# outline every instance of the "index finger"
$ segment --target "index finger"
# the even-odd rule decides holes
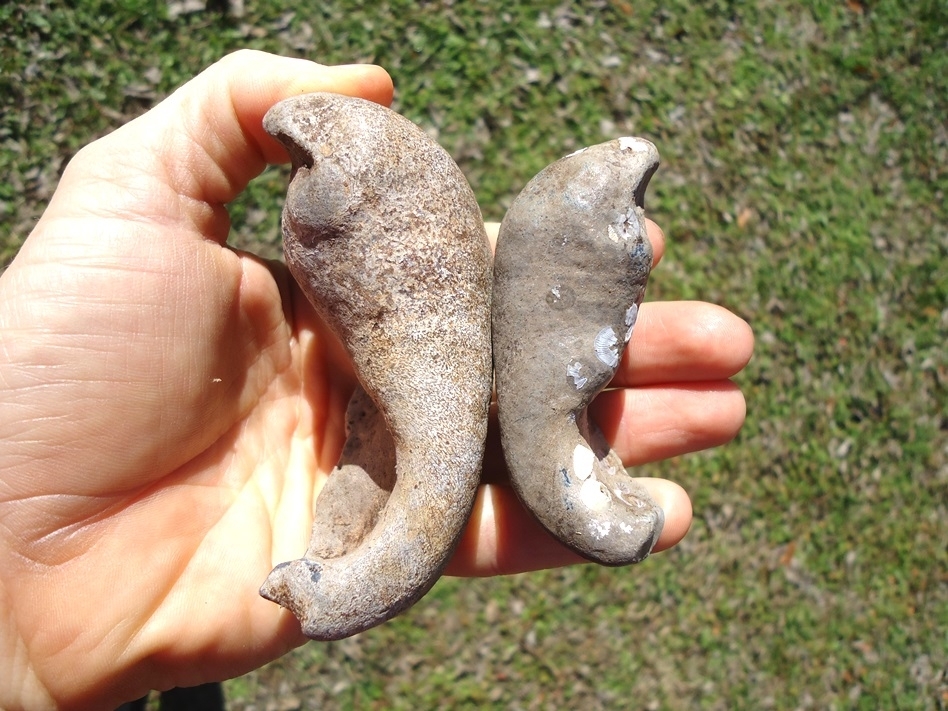
[[[200,225],[222,242],[227,238],[230,222],[220,219],[223,206],[234,199],[267,164],[288,161],[287,153],[262,127],[263,116],[276,102],[299,93],[326,91],[360,97],[384,104],[391,102],[393,83],[383,68],[369,65],[324,66],[307,60],[288,58],[251,50],[240,50],[212,65],[146,113],[80,150],[69,164],[42,220],[81,214],[131,216],[141,215],[145,206],[150,217],[172,224]],[[76,190],[87,196],[86,200],[75,200]]]

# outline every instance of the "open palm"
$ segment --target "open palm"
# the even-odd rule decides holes
[[[344,353],[307,304],[283,267],[227,248],[228,219],[225,207],[266,164],[287,159],[281,148],[261,131],[261,117],[275,101],[301,91],[334,91],[389,103],[393,86],[384,71],[373,67],[330,67],[243,51],[219,62],[144,116],[82,150],[71,162],[48,209],[10,268],[0,278],[0,664],[0,708],[109,706],[156,689],[236,676],[273,658],[302,641],[296,620],[256,593],[274,563],[300,556],[308,540],[313,498],[337,459],[344,437],[344,410],[355,379]],[[734,436],[744,417],[743,397],[727,380],[750,358],[752,335],[740,319],[707,304],[648,304],[631,347],[637,368],[622,370],[597,411],[627,462],[634,464],[718,444]],[[576,558],[543,534],[502,486],[483,486],[470,527],[449,570],[456,574],[502,573],[574,562]],[[660,548],[674,544],[687,530],[691,512],[687,497],[674,483],[652,483],[668,520]],[[627,417],[637,412],[637,438],[630,437]],[[650,233],[661,255],[661,232],[652,224]]]

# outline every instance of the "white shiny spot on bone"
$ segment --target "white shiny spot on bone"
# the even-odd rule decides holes
[[[598,540],[600,540],[610,534],[611,527],[611,522],[607,521],[601,522],[602,521],[591,520],[588,527],[590,534]]]
[[[641,139],[634,137],[621,137],[617,140],[619,141],[620,150],[631,150],[637,152],[645,152],[649,150],[649,144]]]
[[[627,329],[624,340],[627,344],[631,338],[637,320],[638,312],[638,306],[634,304],[626,311],[625,318],[625,324],[627,325]]]
[[[571,361],[567,367],[567,376],[571,378],[575,387],[580,389],[587,383],[588,379],[580,374],[583,364],[577,361]]]
[[[631,498],[627,498],[625,494],[620,489],[616,488],[612,492],[616,499],[617,499],[630,508],[643,509],[646,505],[639,496],[636,496],[630,492]]]
[[[631,327],[635,325],[637,318],[639,309],[638,305],[633,303],[627,310],[625,316],[625,324]]]
[[[594,477],[589,477],[579,489],[579,500],[583,502],[590,511],[602,511],[608,508],[612,501],[609,491],[603,486],[601,482]]]
[[[573,455],[573,471],[580,480],[585,480],[592,474],[595,457],[594,453],[587,447],[580,444],[575,447]]]
[[[615,332],[612,327],[605,327],[596,335],[594,343],[594,349],[597,359],[612,369],[618,366],[619,356],[618,339]]]
[[[606,487],[594,477],[590,477],[584,481],[581,487],[579,497],[583,504],[593,511],[601,511],[607,508],[611,503],[612,499]]]
[[[616,231],[616,236],[626,241],[630,239],[637,240],[641,237],[642,232],[641,223],[638,215],[633,207],[630,207],[624,215],[620,215],[615,224],[615,227],[610,226],[610,229]]]

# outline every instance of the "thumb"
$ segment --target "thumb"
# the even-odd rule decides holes
[[[262,128],[262,117],[273,104],[294,94],[325,91],[360,97],[387,105],[394,94],[391,79],[383,68],[370,65],[325,66],[307,60],[281,57],[253,50],[241,50],[223,58],[186,83],[149,112],[80,150],[69,164],[43,219],[84,216],[152,218],[179,224],[182,219],[223,243],[228,225],[220,219],[224,204],[234,199],[267,164],[288,161],[287,153]]]

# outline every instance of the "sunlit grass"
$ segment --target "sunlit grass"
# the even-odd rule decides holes
[[[748,399],[748,423],[738,440],[724,448],[642,468],[684,483],[696,502],[696,524],[682,546],[632,569],[577,568],[494,580],[446,580],[405,616],[350,641],[311,645],[226,687],[231,707],[338,708],[857,708],[944,709],[948,704],[948,483],[946,406],[948,311],[948,11],[944,3],[783,2],[599,2],[571,5],[488,3],[247,3],[243,18],[198,11],[169,19],[164,2],[0,5],[0,221],[0,259],[8,262],[44,207],[64,163],[79,146],[139,113],[217,57],[245,45],[330,62],[375,61],[388,68],[397,83],[396,108],[437,136],[468,175],[488,219],[499,219],[517,190],[546,163],[582,145],[624,134],[642,134],[657,143],[664,160],[650,190],[648,208],[669,236],[668,255],[649,286],[649,299],[697,298],[723,304],[751,322],[758,339],[756,358],[738,380]],[[278,217],[286,175],[270,170],[233,207],[235,244],[273,256],[279,249]]]

